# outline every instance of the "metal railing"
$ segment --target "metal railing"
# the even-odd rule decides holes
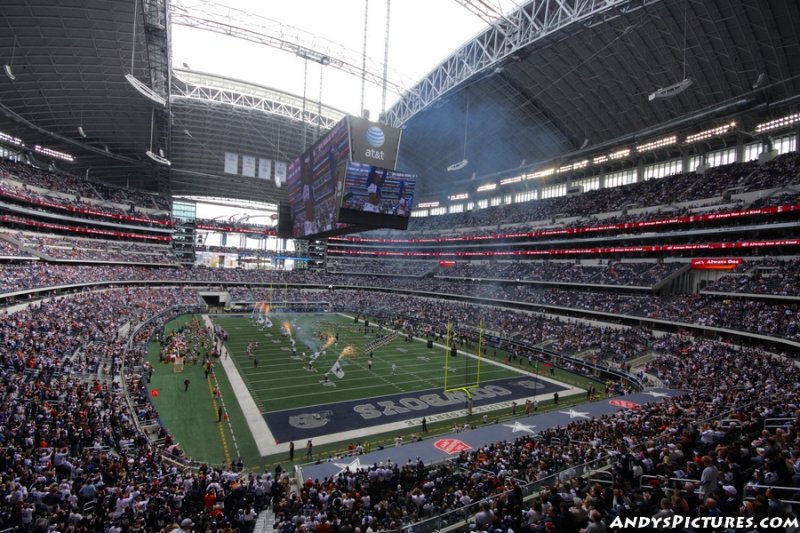
[[[743,500],[750,501],[754,500],[756,496],[770,490],[775,494],[782,503],[794,506],[800,506],[800,487],[790,487],[767,485],[762,485],[753,483],[749,483],[744,486]]]
[[[765,419],[764,424],[764,429],[772,429],[785,428],[793,423],[797,419],[794,417],[778,417],[774,418],[769,418]]]
[[[479,501],[473,502],[466,506],[411,524],[402,527],[401,530],[406,533],[431,533],[455,526],[459,524],[468,525],[470,521],[485,503],[507,498],[512,492],[505,491]],[[536,494],[556,483],[582,476],[586,473],[599,471],[602,466],[606,466],[611,458],[606,457],[571,467],[541,479],[530,482],[522,487],[523,497],[528,497]]]

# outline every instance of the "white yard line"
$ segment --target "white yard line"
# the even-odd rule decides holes
[[[226,374],[237,401],[243,413],[258,448],[259,453],[263,456],[272,454],[281,451],[275,445],[275,440],[263,416],[246,386],[233,361],[226,353],[227,349],[223,344],[221,356],[219,360]],[[214,327],[208,315],[202,315],[207,327]]]
[[[224,345],[220,360],[258,448],[259,453],[263,456],[289,452],[289,443],[277,443],[266,422],[231,358],[224,355],[227,350]],[[419,426],[421,431],[421,417],[396,422],[366,427],[354,430],[317,436],[312,437],[315,445],[357,440],[362,440],[376,434],[408,429]],[[526,399],[541,401],[552,398],[550,393],[500,402],[488,405],[477,406],[473,408],[473,415],[511,407],[512,401],[516,401],[519,408],[523,408]],[[559,392],[563,398],[586,392],[585,390],[541,375],[536,375],[535,379],[545,382],[551,382],[567,389]],[[466,409],[458,409],[427,417],[428,423],[459,418],[467,415]],[[506,368],[522,375],[533,377],[532,373],[519,368],[486,358],[481,358],[482,362]],[[210,319],[207,315],[203,315],[206,325],[213,327]],[[473,354],[465,353],[467,357],[478,358]],[[338,313],[342,316],[352,319],[354,317]],[[444,345],[433,343],[438,347],[444,349]],[[414,338],[425,343],[426,339]],[[362,401],[368,402],[369,398]]]

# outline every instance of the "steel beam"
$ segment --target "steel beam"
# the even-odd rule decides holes
[[[374,71],[362,68],[362,55],[346,48],[341,45],[281,23],[232,7],[216,5],[205,1],[176,0],[171,2],[171,23],[226,35],[271,47],[302,57],[312,58],[319,62],[323,57],[327,65],[368,81],[378,86],[384,86],[383,71]],[[398,94],[406,93],[410,83],[399,82],[399,76],[392,74],[393,80],[386,80],[387,89]],[[380,61],[369,60],[366,64],[383,65]]]
[[[496,20],[481,34],[457,50],[410,90],[402,96],[400,100],[386,112],[385,123],[399,128],[417,113],[427,108],[438,99],[452,92],[477,75],[485,73],[507,61],[513,61],[515,53],[546,37],[571,25],[582,24],[587,27],[595,26],[655,3],[661,0],[530,0],[519,8]],[[474,3],[464,0],[460,3]]]

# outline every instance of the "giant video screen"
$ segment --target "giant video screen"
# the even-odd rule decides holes
[[[339,222],[371,227],[384,227],[396,229],[406,229],[414,198],[417,175],[387,169],[353,161],[347,164],[344,180],[341,206],[339,213]]]
[[[287,180],[288,197],[292,221],[292,237],[297,238],[304,238],[338,229],[337,216],[341,195],[341,185],[337,190],[337,185],[342,183],[350,153],[347,119],[335,126],[302,155],[289,165]]]

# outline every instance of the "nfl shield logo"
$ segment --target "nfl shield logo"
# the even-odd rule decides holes
[[[440,439],[434,442],[434,447],[450,455],[453,454],[458,453],[462,451],[472,449],[469,445],[459,440],[455,439],[451,439]]]

